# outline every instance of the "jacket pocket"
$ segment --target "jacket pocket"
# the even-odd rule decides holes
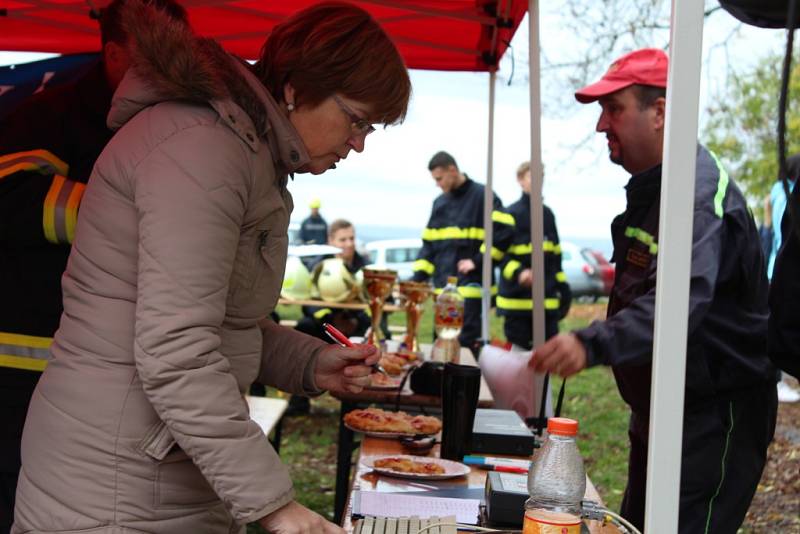
[[[137,447],[139,451],[156,460],[163,460],[174,446],[176,445],[176,441],[163,421],[159,421],[150,428]]]
[[[288,244],[288,235],[277,235],[273,232],[265,230],[258,233],[258,257],[256,263],[256,289],[261,302],[267,303],[271,309],[277,302],[282,284],[286,263]]]
[[[190,506],[206,506],[220,502],[219,498],[199,469],[182,449],[177,448],[158,463],[155,484],[155,507],[160,508],[178,508]]]

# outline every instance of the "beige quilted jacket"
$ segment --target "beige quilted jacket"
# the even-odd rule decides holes
[[[53,360],[43,375],[30,406],[22,444],[23,459],[13,533],[228,533],[279,508],[294,498],[289,474],[257,425],[249,418],[243,394],[255,379],[291,392],[317,394],[312,374],[316,356],[325,343],[270,323],[262,332],[256,322],[270,313],[279,296],[287,249],[287,228],[293,200],[286,188],[287,175],[308,160],[305,149],[292,126],[248,68],[222,51],[214,42],[196,39],[132,1],[126,17],[130,35],[136,35],[135,64],[115,94],[108,124],[119,130],[96,163],[82,203],[74,244],[63,281],[64,313],[52,347]]]

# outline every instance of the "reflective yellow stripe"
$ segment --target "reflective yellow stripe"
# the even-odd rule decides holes
[[[85,184],[69,180],[60,175],[55,174],[51,186],[45,198],[43,209],[43,227],[45,238],[55,244],[67,244],[73,241],[79,205],[85,190]]]
[[[429,261],[424,259],[417,259],[413,264],[413,271],[421,271],[426,273],[430,275],[433,275],[435,271],[435,265]]]
[[[533,310],[533,299],[509,298],[501,296],[498,296],[496,300],[497,307],[501,309],[514,310]],[[560,305],[560,300],[557,298],[545,298],[545,310],[558,310]]]
[[[531,242],[526,244],[512,245],[508,250],[509,253],[517,255],[528,255],[532,253],[532,246]],[[559,254],[561,253],[560,245],[556,245],[551,241],[543,241],[543,252],[549,252]]]
[[[482,298],[482,287],[478,286],[460,286],[457,288],[460,295],[465,298]],[[497,285],[492,285],[490,293],[493,296],[497,294]],[[437,296],[443,292],[443,288],[438,288],[434,290],[434,294]]]
[[[503,259],[504,255],[504,253],[499,249],[493,246],[491,252],[491,256],[494,260],[499,261]],[[482,244],[480,248],[480,253],[482,254],[484,253],[486,249],[485,244]]]
[[[73,187],[67,199],[64,215],[65,220],[66,236],[69,243],[74,242],[75,229],[77,221],[78,208],[79,208],[82,197],[86,187],[85,184],[77,182],[72,182]]]
[[[498,211],[492,211],[492,216],[491,214],[492,221],[508,225],[513,226],[515,225],[515,221],[514,217],[510,214]]]
[[[0,332],[0,367],[9,367],[21,369],[40,371],[45,368],[50,357],[49,348],[52,342],[52,338]]]
[[[653,236],[641,229],[633,227],[627,227],[625,230],[625,237],[633,238],[649,247],[649,254],[656,255],[658,250],[658,246]]]
[[[40,174],[56,173],[64,175],[68,174],[69,166],[49,151],[40,149],[28,151],[18,152],[0,156],[0,178],[4,177],[19,171],[34,171],[42,173]]]
[[[313,314],[314,318],[318,320],[322,320],[327,315],[332,313],[332,310],[329,308],[324,308],[317,311]]]
[[[43,226],[45,238],[52,243],[58,244],[58,238],[56,234],[56,227],[55,214],[56,204],[60,191],[63,186],[66,179],[60,175],[54,175],[51,186],[45,198],[43,209]]]
[[[507,262],[507,263],[502,272],[503,276],[506,280],[512,280],[515,271],[523,265],[515,260],[511,260]]]
[[[561,272],[556,273],[555,277],[557,282],[566,282],[567,280],[566,274],[563,271]]]
[[[708,151],[714,160],[719,171],[719,175],[717,189],[714,199],[714,206],[715,214],[722,219],[724,213],[723,204],[724,199],[729,181],[729,176],[716,154],[712,151]]]
[[[432,241],[436,240],[459,239],[467,239],[484,240],[484,229],[476,227],[461,228],[457,227],[446,227],[444,228],[425,228],[422,235],[423,240],[427,240]]]
[[[46,360],[8,355],[0,353],[0,367],[12,368],[35,371],[43,371],[46,367],[48,362]]]

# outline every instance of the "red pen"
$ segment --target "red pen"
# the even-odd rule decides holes
[[[529,470],[521,467],[499,465],[484,464],[476,466],[485,470],[490,470],[500,472],[514,473],[523,474],[527,474]]]
[[[323,323],[323,327],[327,335],[337,342],[341,345],[347,347],[354,347],[354,345],[344,334],[329,323]],[[389,375],[377,361],[372,367],[374,370],[387,376]]]
[[[354,345],[344,334],[329,323],[323,323],[323,327],[325,331],[333,340],[346,347],[353,347]]]

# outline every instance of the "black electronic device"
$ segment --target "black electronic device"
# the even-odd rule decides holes
[[[521,527],[524,517],[525,503],[529,496],[527,488],[527,475],[493,471],[489,471],[486,479],[485,488],[485,495],[486,513],[489,521],[492,525]]]
[[[514,410],[484,409],[479,408],[476,412],[473,428],[470,452],[475,453],[480,453],[514,455],[528,457],[532,455],[535,443],[535,437],[520,416]]]

